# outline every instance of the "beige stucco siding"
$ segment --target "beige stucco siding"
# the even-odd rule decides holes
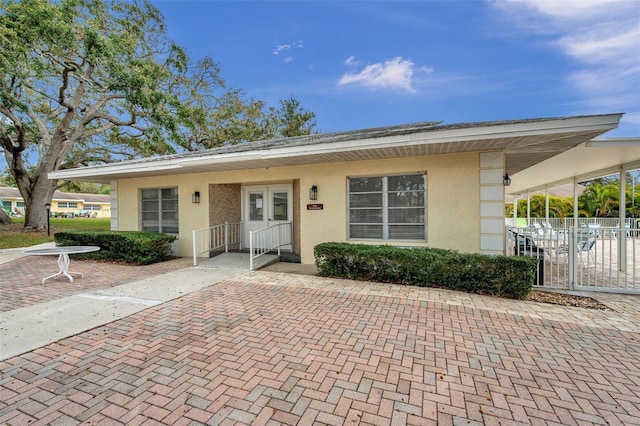
[[[299,180],[294,189],[299,200],[295,205],[299,207],[293,217],[299,221],[299,252],[303,263],[314,263],[313,248],[316,244],[327,241],[347,241],[347,177],[427,173],[427,203],[428,239],[427,243],[409,242],[388,243],[403,245],[421,245],[445,248],[452,248],[467,252],[478,252],[480,248],[479,152],[392,159],[285,167],[227,172],[219,172],[120,180],[118,184],[118,221],[120,230],[136,230],[140,228],[139,197],[141,188],[179,187],[179,234],[178,256],[191,256],[191,230],[209,227],[209,206],[215,204],[217,200],[210,200],[209,184],[243,184],[292,183]],[[318,186],[318,199],[313,201],[308,200],[308,190],[313,185]],[[193,204],[191,200],[194,191],[200,191],[201,200],[199,204]],[[306,210],[309,203],[323,204],[323,210]]]

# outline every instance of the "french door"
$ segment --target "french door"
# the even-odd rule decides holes
[[[292,197],[293,189],[291,184],[280,184],[276,185],[265,185],[243,186],[243,203],[244,241],[245,248],[249,246],[250,231],[256,231],[278,223],[291,223],[293,216],[293,199]],[[292,250],[291,245],[281,247],[284,250]]]

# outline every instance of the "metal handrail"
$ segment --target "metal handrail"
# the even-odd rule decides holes
[[[254,260],[267,253],[277,249],[278,257],[280,254],[280,247],[292,244],[292,225],[290,221],[285,223],[279,223],[254,231],[250,231],[249,245],[250,255],[250,270],[254,270]]]
[[[197,259],[199,255],[224,248],[225,253],[229,251],[229,245],[237,244],[241,244],[242,240],[242,222],[225,222],[210,227],[197,230],[193,230],[193,266],[197,266]]]

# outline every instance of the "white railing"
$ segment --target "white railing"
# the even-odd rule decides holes
[[[518,223],[522,223],[526,226],[532,226],[537,223],[545,227],[548,223],[553,229],[563,229],[568,230],[568,228],[573,226],[582,227],[592,225],[598,225],[605,228],[615,228],[620,226],[620,222],[619,218],[607,217],[595,217],[587,218],[581,217],[574,221],[574,218],[570,217],[564,218],[556,218],[550,217],[548,220],[544,218],[537,218],[532,217],[527,222],[527,218],[518,218]],[[640,219],[636,218],[626,218],[624,226],[626,229],[640,234]],[[507,218],[507,223],[513,226],[514,224],[513,218]]]
[[[595,222],[586,226],[572,227],[565,229],[537,226],[522,228],[507,228],[507,254],[522,255],[537,258],[539,262],[535,287],[551,289],[602,291],[640,294],[640,235],[633,226],[627,227],[604,227]]]
[[[201,255],[206,253],[209,258],[212,251],[221,251],[222,247],[227,253],[230,245],[240,245],[242,233],[242,222],[236,222],[232,223],[227,222],[206,228],[198,230],[193,230],[193,266],[197,266],[197,258]]]
[[[250,231],[250,243],[249,247],[250,253],[250,270],[254,270],[254,261],[261,256],[273,251],[276,249],[279,257],[281,247],[293,244],[292,243],[292,225],[289,221],[288,223],[280,223],[255,231]]]

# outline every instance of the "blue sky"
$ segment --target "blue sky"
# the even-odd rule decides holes
[[[561,1],[526,0],[517,2],[469,1],[191,1],[154,0],[164,15],[170,37],[196,57],[211,55],[221,68],[227,86],[244,90],[247,95],[276,106],[279,100],[295,95],[304,107],[316,113],[319,131],[329,132],[443,119],[446,123],[620,112],[626,113],[619,128],[606,136],[640,136],[640,2],[595,0]]]

